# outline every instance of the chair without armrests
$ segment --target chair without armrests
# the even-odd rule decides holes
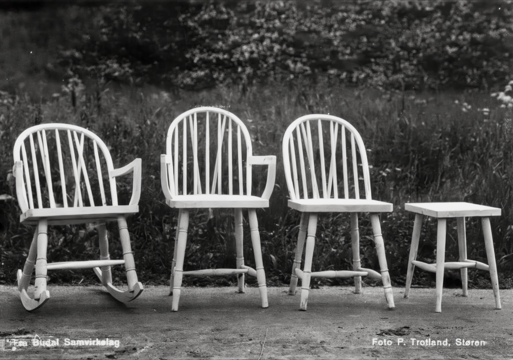
[[[27,129],[19,135],[14,146],[14,174],[16,178],[16,192],[21,211],[20,221],[27,225],[34,225],[36,228],[24,269],[18,271],[18,286],[23,305],[29,311],[35,310],[44,304],[50,297],[47,287],[47,270],[92,268],[110,294],[119,301],[126,302],[131,301],[138,297],[143,290],[142,284],[138,281],[126,221],[126,217],[137,213],[141,187],[141,160],[137,159],[120,169],[115,169],[107,146],[98,136],[86,129],[71,124],[52,123],[38,125]],[[99,234],[100,260],[47,263],[47,230],[49,225],[71,225],[95,222]],[[108,239],[105,224],[109,221],[118,221],[123,255],[123,260],[110,260]],[[133,172],[133,183],[132,196],[128,205],[119,205],[115,178]],[[128,290],[120,290],[113,285],[110,266],[125,264],[128,286]],[[28,291],[30,279],[35,267],[35,291],[31,297]]]
[[[395,308],[378,213],[392,211],[392,204],[374,200],[371,195],[370,176],[366,149],[359,133],[349,122],[338,117],[320,114],[302,116],[290,124],[284,135],[282,147],[286,180],[290,198],[289,207],[302,213],[289,291],[290,296],[295,294],[298,278],[302,280],[300,309],[306,311],[311,277],[355,277],[355,293],[361,293],[361,276],[368,276],[382,281],[384,288],[386,300],[390,309]],[[353,271],[325,271],[311,272],[318,215],[325,212],[350,213],[351,225],[351,236],[353,256]],[[358,213],[370,213],[373,234],[381,273],[362,267],[359,252],[359,244]],[[303,270],[300,268],[306,240],[305,258]]]
[[[172,311],[177,311],[181,292],[182,276],[187,275],[204,276],[237,274],[238,278],[238,292],[244,292],[245,274],[257,277],[262,307],[268,307],[267,293],[256,212],[256,208],[267,208],[275,180],[276,156],[253,156],[251,138],[246,126],[237,116],[223,109],[212,107],[200,107],[185,112],[174,119],[169,128],[166,143],[166,154],[161,155],[161,184],[168,206],[179,209],[178,222],[171,271]],[[209,269],[193,271],[183,271],[190,209],[212,209],[214,208],[234,208],[236,251],[236,269]],[[242,209],[247,209],[249,220],[253,250],[255,258],[255,270],[245,265],[243,255],[243,230]],[[256,165],[264,165],[268,167],[266,186],[261,196],[252,195],[252,168]]]

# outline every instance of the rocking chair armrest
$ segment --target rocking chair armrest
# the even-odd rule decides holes
[[[276,156],[272,155],[267,156],[248,156],[248,165],[268,165],[268,171],[267,175],[266,186],[263,193],[261,197],[268,200],[272,193],[274,188],[276,175]]]
[[[16,194],[19,205],[22,213],[26,212],[29,208],[27,199],[25,191],[25,186],[23,176],[23,162],[19,160],[20,161],[15,161],[13,168],[13,176],[15,177],[16,185]]]
[[[169,159],[166,154],[161,154],[160,160],[161,166],[161,187],[166,199],[166,200],[171,201],[172,197],[170,190],[170,186],[167,171],[167,167],[172,163]]]
[[[115,169],[110,171],[110,177],[116,177],[124,175],[133,172],[133,181],[132,196],[129,205],[137,205],[139,201],[141,193],[142,169],[142,161],[139,157],[127,165],[121,168]]]

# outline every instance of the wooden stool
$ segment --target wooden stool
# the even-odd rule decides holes
[[[405,203],[405,210],[416,213],[408,264],[405,293],[403,297],[407,298],[411,286],[414,268],[416,266],[424,270],[436,273],[436,303],[435,312],[441,312],[441,308],[444,274],[444,269],[460,269],[462,282],[463,296],[468,296],[468,268],[473,267],[490,272],[492,286],[495,298],[496,309],[501,309],[501,305],[495,256],[489,216],[501,216],[501,209],[492,207],[463,202],[443,202],[441,203]],[[481,217],[485,246],[489,265],[473,260],[467,259],[465,217]],[[424,216],[430,216],[438,219],[436,264],[430,264],[416,260],[422,224]],[[457,218],[459,257],[459,262],[445,262],[446,228],[447,218]]]

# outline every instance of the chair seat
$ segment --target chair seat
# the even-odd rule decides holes
[[[435,202],[431,203],[409,203],[405,204],[405,210],[420,214],[438,218],[472,217],[473,216],[480,217],[497,216],[501,216],[501,209],[497,208],[465,202]]]
[[[209,194],[211,195],[202,194],[200,195],[181,195],[173,197],[172,199],[167,201],[167,203],[170,207],[177,208],[265,208],[269,207],[269,200],[255,196],[239,195],[223,195]]]
[[[20,221],[25,224],[35,225],[42,219],[48,219],[48,224],[55,225],[74,224],[89,223],[99,221],[105,221],[110,219],[115,220],[119,216],[126,216],[134,214],[138,212],[138,205],[129,205],[125,206],[105,206],[87,207],[55,208],[31,209],[20,215]]]
[[[289,200],[288,204],[290,208],[303,212],[375,212],[393,212],[393,205],[390,203],[374,200],[358,199],[301,199],[299,200]]]

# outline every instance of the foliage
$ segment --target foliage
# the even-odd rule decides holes
[[[292,78],[299,75],[329,74],[336,82],[400,89],[426,89],[454,87],[486,87],[503,79],[509,73],[511,57],[512,11],[510,4],[502,2],[477,3],[464,1],[384,2],[370,2],[363,4],[331,1],[320,4],[309,2],[275,1],[245,2],[234,5],[210,2],[197,14],[184,14],[179,18],[191,38],[185,53],[188,64],[178,79],[181,84],[193,86],[207,80],[217,84],[228,79],[246,82],[263,78]]]
[[[38,46],[40,34],[22,31],[16,37],[6,26],[5,31],[15,44],[19,35],[36,43],[38,58],[47,62],[32,65],[46,68],[46,72],[65,79],[77,77],[94,83],[99,98],[110,81],[134,84],[149,84],[195,90],[231,83],[242,85],[242,92],[256,80],[294,81],[300,76],[314,79],[328,75],[333,83],[403,90],[450,89],[474,88],[487,89],[501,83],[510,73],[513,50],[513,6],[508,0],[478,1],[461,0],[397,1],[369,1],[365,2],[289,0],[281,1],[259,1],[147,2],[134,1],[103,3],[93,7],[63,6],[57,8],[61,15],[55,25],[48,22],[54,18],[54,6],[25,19],[48,29],[47,38],[59,38],[59,42],[47,41],[47,47]],[[19,50],[16,55],[23,65],[24,57]],[[72,19],[74,23],[65,22],[66,18]]]
[[[139,274],[144,283],[163,284],[167,283],[178,214],[164,204],[161,192],[159,154],[164,151],[165,130],[178,114],[197,105],[222,106],[238,115],[247,125],[253,138],[254,154],[278,154],[277,178],[269,209],[258,211],[265,267],[270,284],[283,284],[289,281],[300,215],[287,209],[287,193],[281,161],[281,140],[288,123],[308,111],[336,114],[352,122],[362,135],[368,148],[374,197],[394,203],[394,213],[382,215],[382,226],[392,279],[397,284],[403,284],[414,217],[404,211],[403,203],[418,201],[468,201],[501,207],[504,215],[492,219],[492,228],[502,280],[511,267],[512,242],[511,211],[513,202],[510,179],[513,148],[510,110],[495,99],[484,93],[397,93],[328,86],[329,81],[316,83],[297,81],[295,86],[286,83],[249,86],[243,97],[233,86],[193,93],[181,91],[173,94],[149,87],[141,88],[130,87],[105,92],[100,109],[86,88],[74,107],[66,93],[45,104],[34,104],[22,98],[14,99],[0,109],[1,148],[4,154],[10,154],[16,137],[25,128],[39,122],[62,121],[88,127],[102,137],[110,147],[116,166],[121,166],[140,156],[143,161],[143,190],[138,214],[128,220]],[[233,242],[233,213],[224,211],[215,212],[213,217],[200,211],[191,215],[190,240],[187,250],[187,268],[233,266],[235,252]],[[349,218],[336,214],[321,216],[314,262],[315,269],[342,269],[351,267]],[[14,200],[4,206],[6,226],[0,236],[2,255],[2,282],[14,282],[16,269],[22,266],[32,235],[32,230],[18,223],[19,210]],[[84,227],[50,228],[49,259],[88,259],[99,256],[96,229]],[[368,218],[363,213],[360,217],[362,259],[366,267],[378,269]],[[467,231],[470,258],[486,262],[480,224],[469,220]],[[67,271],[51,273],[53,282],[77,283],[95,281],[91,271]],[[435,223],[426,221],[419,257],[431,262],[435,259],[433,243]],[[455,224],[448,222],[448,258],[457,256]],[[109,229],[113,244],[113,258],[121,256],[114,223]],[[16,196],[3,175],[0,184],[3,192]],[[130,183],[129,179],[118,186],[126,198],[130,196]],[[5,175],[11,169],[11,160],[7,158],[1,163],[0,172]],[[201,278],[186,278],[189,284],[202,285],[213,282]],[[316,280],[314,285],[347,283],[339,280]],[[243,257],[253,266],[252,250],[247,246]],[[216,279],[217,284],[234,283],[235,279]],[[245,244],[251,243],[245,218]],[[123,280],[122,272],[114,272],[117,279]],[[260,174],[254,173],[256,183]]]
[[[0,122],[0,153],[11,154],[15,139],[26,127],[43,122],[66,122],[88,127],[102,137],[111,149],[115,165],[122,166],[139,156],[143,161],[143,189],[139,213],[128,220],[139,274],[143,283],[167,283],[177,214],[164,204],[160,188],[159,154],[163,152],[165,130],[177,115],[197,105],[221,106],[237,114],[249,127],[256,155],[278,154],[278,172],[270,209],[258,212],[265,267],[270,285],[288,283],[300,217],[287,209],[288,196],[281,163],[281,140],[286,127],[292,120],[307,113],[331,113],[351,121],[361,133],[369,150],[374,197],[394,203],[394,213],[382,215],[382,225],[393,282],[403,284],[414,217],[404,211],[403,203],[418,201],[469,201],[503,208],[503,216],[491,219],[503,287],[513,254],[512,199],[512,83],[505,84],[511,73],[513,10],[509,1],[412,1],[352,2],[299,0],[285,1],[123,2],[43,7],[34,12],[0,11],[0,33],[8,40],[0,42]],[[193,213],[187,255],[189,267],[227,267],[234,262],[232,213],[224,212],[209,213]],[[22,266],[33,230],[19,224],[16,200],[2,203],[0,242],[0,282],[14,282],[16,269]],[[339,215],[321,216],[314,263],[317,269],[337,269],[351,267],[349,220]],[[50,229],[49,259],[89,259],[98,255],[97,234],[94,228],[72,226]],[[470,220],[467,231],[470,258],[486,262],[480,224]],[[377,269],[367,216],[361,216],[361,249],[364,266]],[[0,193],[15,196],[9,155],[0,159]],[[52,282],[77,283],[95,281],[91,271],[52,272]],[[457,257],[455,227],[448,226],[448,256]],[[427,261],[434,260],[434,249],[428,240],[421,245],[419,256]],[[482,90],[504,86],[493,98],[482,92],[460,91],[478,88]],[[422,235],[432,240],[435,225],[427,221]],[[119,184],[123,196],[129,196],[130,180]],[[253,256],[249,246],[243,255],[251,266]],[[113,257],[120,257],[120,245],[113,241]],[[114,224],[107,229],[114,240],[118,235]],[[204,280],[187,278],[189,284],[206,284]],[[338,281],[318,280],[314,285]],[[262,174],[254,173],[256,184]],[[122,280],[121,271],[114,276]]]

